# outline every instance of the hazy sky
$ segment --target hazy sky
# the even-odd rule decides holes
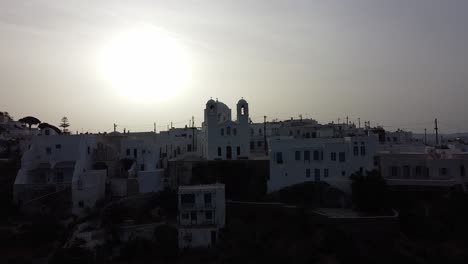
[[[262,120],[261,116],[287,118],[301,114],[325,123],[348,115],[353,122],[359,118],[383,125],[387,128],[432,129],[433,117],[439,117],[441,132],[468,131],[468,0],[387,0],[261,1],[154,1],[92,1],[0,0],[0,111],[8,111],[16,118],[33,115],[46,122],[57,124],[63,115],[69,117],[72,131],[111,131],[114,122],[133,131],[152,130],[153,122],[164,127],[172,121],[182,127],[194,115],[198,126],[202,118],[205,103],[210,97],[218,98],[232,108],[242,96],[250,102],[250,114],[256,122]],[[172,33],[191,55],[192,77],[180,96],[168,100],[137,103],[120,97],[100,75],[96,66],[96,58],[105,43],[124,30],[137,29],[143,25],[150,25]]]

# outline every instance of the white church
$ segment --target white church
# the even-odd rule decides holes
[[[237,113],[237,121],[232,120],[231,110],[228,106],[221,102],[210,99],[206,104],[204,112],[204,121],[202,125],[202,134],[201,145],[202,156],[208,160],[226,160],[247,159],[249,154],[250,131],[249,120],[249,107],[247,101],[243,99],[239,100],[236,107]]]

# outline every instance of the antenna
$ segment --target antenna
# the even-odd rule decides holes
[[[358,128],[362,127],[361,126],[360,122],[360,118],[358,118]]]
[[[436,146],[437,146],[439,142],[438,137],[438,128],[437,117],[435,120],[435,126],[434,130],[435,128],[436,138]]]
[[[116,132],[117,124],[114,123],[113,127],[114,125],[114,132]]]
[[[268,155],[267,137],[266,136],[266,120],[267,116],[265,114],[264,119],[264,132],[263,130],[264,134],[263,132],[264,136],[264,145],[265,155]],[[302,115],[301,118],[302,120]]]
[[[192,151],[195,151],[195,131],[194,120],[194,116],[192,116]]]

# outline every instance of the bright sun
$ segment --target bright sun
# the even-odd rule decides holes
[[[139,102],[158,101],[164,101],[179,94],[186,85],[190,77],[190,70],[189,59],[186,51],[174,37],[167,33],[159,30],[149,29],[134,30],[127,31],[116,36],[106,45],[99,56],[99,70],[103,76],[117,91],[121,95],[130,100]]]

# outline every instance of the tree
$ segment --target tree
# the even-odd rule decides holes
[[[377,170],[367,171],[365,176],[362,172],[353,173],[350,177],[352,181],[351,187],[352,191],[352,197],[353,203],[356,209],[360,211],[367,212],[373,212],[388,209],[387,200],[387,193],[388,189],[385,181]]]
[[[43,129],[49,128],[53,130],[58,134],[61,134],[61,130],[58,128],[54,126],[47,123],[42,123],[40,124],[39,124],[38,128],[42,130]]]
[[[68,121],[68,118],[67,117],[63,117],[61,120],[60,128],[61,126],[63,129],[63,133],[67,133],[68,131],[68,129],[67,129],[70,125]]]
[[[18,120],[20,122],[28,125],[29,129],[30,130],[31,130],[31,126],[33,125],[37,125],[41,123],[42,122],[38,119],[34,117],[30,116],[27,116]]]

